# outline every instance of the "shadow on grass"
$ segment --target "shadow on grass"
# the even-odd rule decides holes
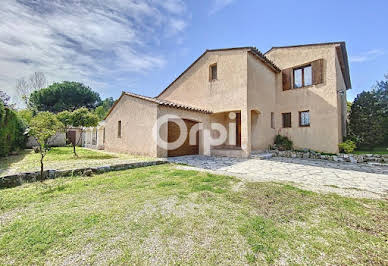
[[[31,150],[24,150],[19,152],[15,155],[11,155],[4,157],[0,157],[0,176],[1,174],[1,173],[6,171],[12,167],[12,165],[21,161],[29,154],[33,151]]]

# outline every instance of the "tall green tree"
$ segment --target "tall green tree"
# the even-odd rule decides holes
[[[26,127],[24,122],[19,117],[11,104],[8,102],[10,98],[6,93],[0,91],[0,157],[9,155],[9,153],[18,149],[23,149],[26,141],[25,131]]]
[[[379,106],[377,98],[375,91],[364,91],[357,96],[352,105],[349,120],[349,124],[350,134],[352,138],[356,141],[358,147],[362,146],[370,148],[378,145],[382,143],[384,139],[383,120],[381,113],[381,106]]]
[[[30,103],[39,111],[47,111],[57,113],[64,111],[73,111],[82,107],[89,109],[95,109],[101,102],[99,94],[83,84],[78,82],[72,82],[67,81],[60,83],[55,83],[46,88],[41,89],[33,92],[30,97]]]
[[[106,116],[109,111],[113,105],[115,101],[114,100],[112,97],[109,97],[102,101],[100,106],[99,106],[95,109],[95,113],[99,119],[100,121],[105,119]]]
[[[378,82],[375,89],[376,101],[378,108],[378,115],[381,116],[384,135],[384,144],[388,144],[388,74],[385,75],[385,80],[383,81]]]
[[[29,125],[29,135],[34,137],[37,142],[39,146],[39,151],[41,156],[40,161],[41,168],[40,173],[42,181],[44,176],[44,159],[47,154],[49,148],[49,144],[50,138],[54,136],[63,126],[61,122],[57,119],[55,115],[49,112],[41,112],[36,115],[31,121]]]
[[[65,132],[68,132],[69,128],[72,127],[93,127],[97,126],[98,122],[99,121],[97,116],[86,108],[80,108],[72,112],[66,111],[65,111],[58,113],[57,116],[58,120],[63,124],[63,128]],[[73,147],[73,152],[75,156],[78,156],[76,152],[76,146],[80,143],[76,143],[76,140],[71,142]],[[82,130],[79,139],[80,141],[82,138]]]

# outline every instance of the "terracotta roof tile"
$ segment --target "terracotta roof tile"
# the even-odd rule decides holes
[[[181,109],[198,112],[209,114],[213,113],[209,110],[199,108],[191,106],[181,104],[165,100],[149,97],[128,92],[124,92],[124,94],[130,96],[141,99],[158,104],[159,105],[175,108]]]
[[[252,53],[261,59],[268,65],[273,69],[278,72],[281,72],[281,69],[273,62],[269,59],[261,52],[255,47],[251,47],[250,52]]]

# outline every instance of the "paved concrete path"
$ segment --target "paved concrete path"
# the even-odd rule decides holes
[[[189,166],[178,166],[179,168],[188,169],[193,169],[228,175],[235,176],[245,181],[253,182],[258,181],[271,181],[292,182],[297,186],[306,189],[321,192],[334,192],[345,196],[375,198],[386,198],[388,194],[388,166],[373,166],[366,164],[340,163],[330,161],[279,157],[262,160],[257,156],[253,156],[249,159],[200,156],[196,156],[186,156],[169,158],[169,162],[184,164]]]

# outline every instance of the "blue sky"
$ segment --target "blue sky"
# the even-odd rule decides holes
[[[0,86],[16,100],[15,84],[17,79],[27,76],[36,71],[43,71],[50,82],[66,80],[81,81],[100,93],[103,98],[112,96],[116,98],[125,90],[149,96],[155,96],[171,82],[207,49],[243,46],[255,46],[264,53],[273,46],[278,46],[321,42],[346,41],[350,65],[352,84],[352,90],[348,91],[348,99],[352,100],[362,90],[370,89],[377,80],[382,80],[388,71],[387,1],[327,1],[295,1],[191,0],[149,0],[145,1],[123,0],[2,0],[0,10]]]

